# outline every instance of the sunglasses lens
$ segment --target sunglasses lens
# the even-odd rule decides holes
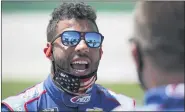
[[[67,31],[63,33],[62,32],[61,39],[62,43],[66,46],[73,46],[77,45],[80,40],[80,34],[77,32],[71,31]]]
[[[100,46],[102,42],[102,38],[101,34],[92,32],[88,32],[90,33],[86,33],[85,38],[86,43],[91,47],[94,48],[100,47]]]

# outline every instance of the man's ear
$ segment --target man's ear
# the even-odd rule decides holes
[[[44,48],[44,52],[47,58],[49,58],[51,61],[51,57],[52,53],[51,54],[52,47],[51,43],[48,42],[46,47]]]
[[[132,43],[131,46],[131,53],[137,68],[138,70],[139,66],[139,53],[138,55],[139,52],[136,44],[134,43]]]

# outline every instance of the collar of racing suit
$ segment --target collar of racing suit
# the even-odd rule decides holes
[[[184,83],[179,83],[181,84],[170,84],[168,85],[155,88],[153,88],[147,91],[145,95],[145,102],[144,100],[145,105],[155,105],[158,111],[159,110],[174,110],[183,109],[184,107]]]
[[[62,103],[68,107],[72,107],[73,108],[78,107],[78,104],[71,101],[74,98],[79,96],[70,94],[64,91],[60,91],[62,90],[58,88],[53,81],[51,75],[49,75],[47,79],[44,81],[44,85],[48,94],[57,102],[60,104],[61,103]],[[95,95],[96,91],[92,88],[94,88],[94,83],[93,86],[87,90],[85,94],[81,96],[78,97],[83,97],[86,96],[90,97],[90,101],[86,103],[93,102],[94,98],[95,100],[96,94]]]

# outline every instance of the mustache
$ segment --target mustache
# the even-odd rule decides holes
[[[78,52],[80,53],[76,52],[72,55],[73,59],[75,57],[86,58],[90,58],[90,56],[89,55],[85,53],[82,53]]]
[[[73,51],[75,52],[71,55],[71,58],[77,56],[78,57],[87,58],[91,59],[91,56],[87,53],[78,52],[76,51],[77,52]],[[61,50],[65,50],[61,45],[57,43],[53,43],[53,47],[57,47],[61,49]]]

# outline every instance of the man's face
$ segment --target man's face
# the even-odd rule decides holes
[[[71,47],[63,45],[61,41],[61,39],[59,36],[54,43],[54,47],[53,54],[55,59],[55,63],[61,68],[67,72],[74,75],[79,76],[83,76],[93,72],[98,68],[99,63],[100,59],[100,55],[99,48],[89,48],[86,44],[84,40],[81,40],[77,46]],[[57,33],[57,35],[63,33],[64,31],[68,31],[73,30],[81,32],[89,32],[94,31],[92,32],[97,32],[96,26],[90,21],[88,20],[79,20],[71,19],[69,20],[62,20],[58,23],[56,31]]]

